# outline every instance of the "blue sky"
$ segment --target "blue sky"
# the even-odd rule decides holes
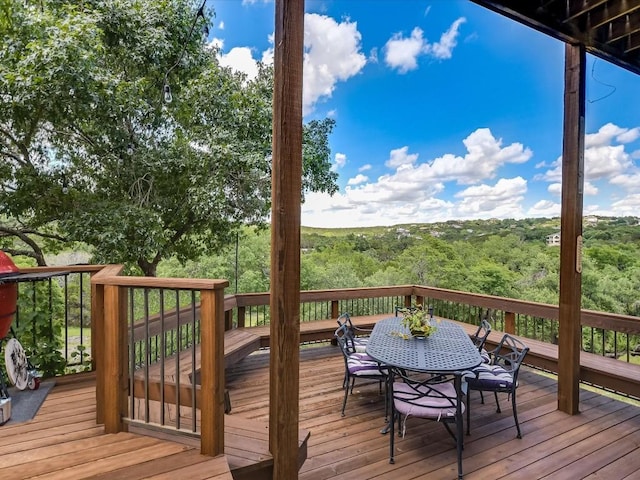
[[[478,6],[467,0],[307,0],[305,20],[304,121],[332,116],[337,122],[330,140],[333,168],[339,175],[339,192],[332,197],[309,193],[302,208],[302,225],[318,227],[376,226],[467,219],[554,217],[560,214],[564,63],[564,44]],[[640,215],[640,77],[587,54],[587,90],[584,215]],[[209,38],[219,46],[221,63],[254,76],[257,61],[273,62],[274,4],[272,0],[208,0],[207,7],[217,12]]]

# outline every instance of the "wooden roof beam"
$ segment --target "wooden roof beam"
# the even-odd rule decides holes
[[[640,30],[640,9],[630,14],[626,14],[624,17],[610,23],[608,29],[606,40],[605,43],[612,43]]]
[[[632,52],[636,52],[640,53],[640,32],[636,32],[634,33],[629,35],[628,40],[628,45],[626,49],[625,50],[625,54]]]
[[[585,15],[594,9],[606,3],[610,0],[567,0],[566,13],[566,17],[563,23],[568,23],[576,19]],[[577,4],[582,4],[580,7],[576,8]]]
[[[638,10],[639,7],[636,2],[631,8],[628,0],[621,0],[612,4],[605,4],[602,8],[589,12],[586,24],[588,28],[596,29],[623,16],[631,13],[634,11]]]

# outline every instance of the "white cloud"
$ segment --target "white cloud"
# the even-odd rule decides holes
[[[463,142],[469,152],[463,157],[447,154],[434,160],[431,164],[420,166],[429,170],[429,176],[442,181],[455,181],[460,184],[473,184],[486,179],[495,177],[497,169],[507,164],[517,164],[527,162],[533,155],[530,149],[525,147],[520,143],[514,143],[502,148],[502,139],[496,139],[488,128],[480,128],[468,136]]]
[[[304,40],[305,48],[303,74],[303,114],[306,115],[312,112],[316,103],[324,98],[330,98],[338,82],[343,82],[360,72],[367,62],[365,56],[360,50],[361,33],[357,30],[357,23],[346,20],[340,23],[329,17],[316,14],[305,14],[305,33]],[[246,47],[235,47],[227,53],[222,52],[224,42],[220,39],[213,39],[211,43],[220,49],[219,60],[221,65],[230,67],[236,71],[244,72],[250,80],[258,74],[258,68],[253,49]],[[274,64],[274,50],[272,46],[260,53],[260,62],[267,64]],[[269,42],[273,44],[274,36],[269,34]],[[248,3],[255,3],[260,0],[244,0]]]
[[[522,163],[530,158],[531,152],[518,143],[503,146],[501,140],[496,140],[488,129],[479,129],[464,140],[469,153],[463,157],[447,154],[431,162],[418,163],[418,153],[409,153],[409,146],[392,150],[386,164],[392,171],[375,179],[359,175],[349,180],[345,190],[332,197],[319,194],[309,194],[302,208],[303,224],[311,226],[345,226],[387,225],[412,222],[425,223],[462,218],[515,218],[523,216],[522,204],[528,183],[522,178],[498,179],[494,185],[474,185],[486,178],[495,178],[499,168],[507,163]],[[439,198],[445,194],[446,182],[473,185],[454,196],[454,191],[447,195],[455,201]],[[360,171],[368,170],[370,165],[364,165]]]
[[[527,191],[527,181],[521,177],[509,179],[501,179],[493,186],[484,184],[470,187],[455,194],[454,197],[462,199],[456,210],[465,218],[486,218],[487,216],[496,217],[520,217],[523,215],[521,203],[524,199],[524,195]]]
[[[557,203],[547,200],[540,200],[532,207],[527,211],[527,216],[536,217],[555,217],[560,216],[561,210],[561,204]]]
[[[266,65],[273,65],[274,59],[274,49],[270,48],[264,51],[263,51],[261,59],[262,63]]]
[[[345,154],[341,153],[336,153],[334,157],[334,165],[336,169],[338,169],[344,167],[347,161],[347,157]]]
[[[640,193],[636,193],[628,196],[616,202],[611,205],[613,210],[619,212],[618,215],[628,215],[637,216],[637,213],[640,209]]]
[[[258,66],[256,61],[254,60],[251,49],[247,47],[234,47],[226,54],[220,53],[218,58],[221,66],[229,67],[236,71],[242,72],[246,74],[248,79],[254,79],[258,74]]]
[[[408,154],[408,146],[403,147],[398,149],[391,150],[389,159],[385,163],[386,166],[390,168],[398,168],[404,165],[413,165],[417,161],[419,154]]]
[[[606,123],[595,133],[585,135],[584,171],[584,190],[585,202],[583,210],[584,214],[611,215],[637,215],[637,195],[640,195],[640,168],[633,162],[640,157],[640,151],[635,151],[629,154],[625,150],[626,145],[636,141],[640,136],[640,127],[628,128],[623,128],[611,123]],[[550,168],[541,175],[537,175],[534,179],[552,182],[548,187],[548,192],[559,198],[561,194],[562,158],[560,157],[550,165],[540,163],[537,167]],[[630,194],[623,199],[609,204],[611,198],[620,198],[620,191]],[[586,203],[587,196],[592,201],[608,205],[603,207],[594,203]],[[613,186],[612,193],[613,197],[604,197],[611,190]],[[530,212],[536,214],[537,210]]]
[[[429,51],[436,59],[450,59],[452,56],[452,52],[457,44],[458,29],[460,25],[467,21],[463,16],[455,21],[447,31],[442,34],[440,41],[433,44],[429,47]]]
[[[629,129],[616,137],[616,140],[621,143],[630,143],[636,140],[640,137],[640,127],[635,127],[637,128]]]
[[[360,72],[366,63],[366,59],[360,50],[361,35],[357,28],[357,23],[346,20],[340,23],[329,17],[316,14],[305,14],[305,27],[304,40],[305,46],[303,78],[303,115],[311,112],[316,102],[320,100],[331,96],[338,82],[347,80]]]
[[[396,33],[392,38],[388,40],[384,48],[385,52],[385,60],[386,64],[402,73],[406,73],[417,68],[417,59],[419,55],[426,52],[426,42],[423,38],[423,30],[416,26],[411,33],[411,37],[404,38],[401,33]]]
[[[625,138],[625,134],[629,135],[633,135],[633,133],[629,134],[629,129],[619,127],[611,123],[607,123],[601,127],[597,133],[589,134],[585,134],[585,149],[593,147],[610,145],[614,138],[620,137]],[[623,141],[619,140],[619,142],[624,143]]]
[[[621,138],[626,141],[630,141],[636,134],[637,128],[631,129],[623,129],[608,122],[596,134],[589,134],[585,136],[585,148],[584,159],[585,181],[610,180],[623,178],[625,174],[634,168],[632,158],[625,150],[624,145],[612,145],[614,140],[620,142]],[[544,174],[536,176],[536,179],[560,183],[562,175],[562,157],[559,157]]]
[[[366,165],[362,165],[358,170],[360,172],[362,172],[367,171],[372,169],[372,165],[370,164],[364,164]]]
[[[224,21],[220,21],[218,25],[218,29],[223,30],[224,30],[225,26]]]
[[[558,182],[553,182],[555,183],[551,183],[547,188],[547,191],[553,195],[559,197],[561,196],[562,188],[562,184]]]
[[[595,185],[588,181],[585,181],[584,184],[583,189],[583,193],[584,195],[595,196],[598,194],[599,190]]]
[[[401,32],[394,34],[387,42],[384,47],[385,59],[386,64],[393,69],[397,69],[399,73],[403,74],[416,69],[418,66],[418,58],[422,55],[428,55],[436,59],[443,60],[451,58],[456,45],[460,25],[466,21],[465,17],[460,17],[442,34],[439,41],[431,44],[423,37],[424,33],[420,27],[415,27],[412,31],[409,37],[404,37]],[[427,9],[425,16],[429,10]]]
[[[583,188],[583,194],[586,195],[593,196],[597,195],[599,191],[598,187],[591,183],[585,180]],[[547,189],[548,192],[556,197],[560,198],[562,191],[562,184],[558,182],[550,183]]]
[[[611,178],[610,183],[613,185],[624,188],[626,191],[631,193],[640,192],[640,172],[634,172],[636,173],[623,174],[617,175]]]
[[[209,48],[213,48],[219,50],[223,49],[224,44],[224,40],[219,38],[212,38],[208,45]]]
[[[347,185],[353,186],[358,185],[364,183],[368,181],[368,177],[362,174],[359,174],[354,177],[348,180]]]
[[[370,63],[376,64],[379,62],[378,53],[378,49],[374,46],[370,51],[367,61]]]

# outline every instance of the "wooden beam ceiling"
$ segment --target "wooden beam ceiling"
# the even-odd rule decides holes
[[[584,45],[586,51],[640,75],[640,0],[472,0],[473,2],[495,11],[565,42]]]

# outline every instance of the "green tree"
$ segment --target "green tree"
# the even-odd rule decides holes
[[[62,241],[78,241],[93,246],[94,262],[135,264],[146,275],[155,275],[160,259],[174,257],[182,263],[232,243],[243,224],[263,224],[270,210],[272,69],[263,65],[253,81],[218,64],[215,50],[207,47],[197,32],[208,23],[211,12],[195,11],[191,0],[122,0],[110,2],[91,0],[80,2],[43,0],[36,5],[16,0],[0,0],[0,32],[4,40],[0,50],[0,157],[0,212],[8,220],[0,224],[7,236],[14,229],[34,240],[37,234]],[[305,189],[335,194],[337,174],[331,171],[328,139],[335,122],[327,119],[304,125],[304,151],[303,184]],[[171,92],[171,103],[162,94]]]

